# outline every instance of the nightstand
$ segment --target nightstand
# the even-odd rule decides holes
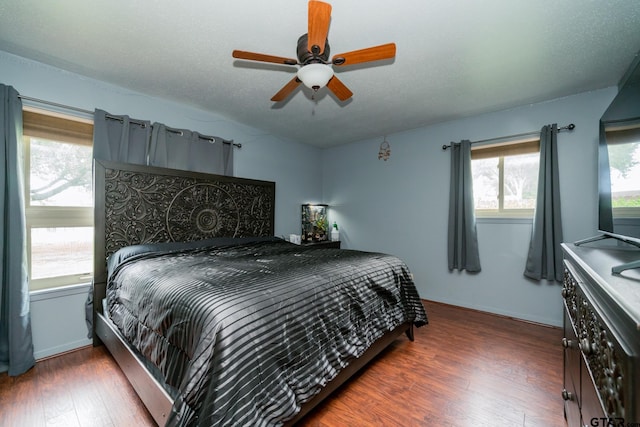
[[[320,242],[302,243],[301,246],[309,246],[327,248],[335,248],[340,249],[341,245],[341,241],[318,241]]]

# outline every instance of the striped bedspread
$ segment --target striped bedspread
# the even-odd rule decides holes
[[[107,290],[107,305],[111,319],[134,347],[159,369],[168,384],[179,391],[167,426],[256,426],[279,425],[295,416],[301,404],[312,398],[354,358],[359,357],[376,339],[403,322],[412,320],[417,327],[427,323],[427,317],[406,265],[396,257],[378,253],[298,246],[278,239],[267,241],[247,242],[161,252],[155,247],[149,252],[111,262]]]

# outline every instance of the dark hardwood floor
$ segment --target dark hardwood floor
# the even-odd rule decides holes
[[[303,426],[525,426],[564,427],[562,394],[562,330],[451,306],[425,301],[431,324],[416,330],[416,342],[409,342],[403,335],[363,371],[337,391],[332,397],[303,420]],[[57,426],[151,426],[155,424],[104,347],[86,348],[42,361],[26,374],[16,378],[0,373],[0,426],[22,427]]]

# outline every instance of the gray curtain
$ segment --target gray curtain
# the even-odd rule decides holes
[[[147,160],[147,155],[151,132],[151,124],[149,121],[137,120],[132,120],[127,115],[119,116],[110,114],[102,110],[96,109],[94,115],[94,136],[93,157],[96,159],[137,164],[146,164]]]
[[[451,169],[448,230],[448,270],[466,270],[470,272],[477,272],[481,271],[478,246],[475,213],[474,208],[473,189],[471,163],[471,143],[467,139],[458,143],[451,143]]]
[[[161,123],[153,123],[143,120],[135,120],[125,115],[114,115],[96,108],[94,116],[94,158],[103,160],[163,167],[184,170],[233,176],[233,144],[218,137],[201,135],[197,132],[181,129],[172,129]]]
[[[22,137],[22,104],[17,92],[13,87],[0,84],[0,134],[3,146],[0,152],[2,167],[0,174],[0,213],[2,219],[0,255],[2,259],[0,270],[2,278],[0,293],[0,371],[6,371],[13,376],[24,373],[35,364],[32,339],[26,244],[25,204],[24,195]]]
[[[563,276],[563,259],[560,245],[563,239],[562,229],[557,146],[557,124],[543,126],[540,136],[540,157],[537,199],[530,245],[524,275],[535,280],[547,279],[562,282]]]
[[[148,155],[148,165],[158,166],[184,170],[233,176],[233,144],[218,137],[201,135],[197,132],[187,130],[170,128],[160,123],[153,123],[151,139]]]

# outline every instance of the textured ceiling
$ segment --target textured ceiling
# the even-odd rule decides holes
[[[298,67],[233,60],[231,52],[236,49],[294,58],[298,37],[307,31],[307,0],[192,0],[167,2],[159,1],[14,0],[0,2],[0,50],[38,61],[147,94],[188,104],[295,141],[321,146],[331,146],[437,123],[616,85],[640,48],[640,0],[496,0],[474,1],[466,0],[334,1],[329,36],[332,55],[395,41],[397,48],[396,60],[336,69],[336,74],[354,93],[352,100],[340,102],[324,88],[312,99],[311,90],[300,87],[286,102],[274,104],[269,99],[293,77]]]

